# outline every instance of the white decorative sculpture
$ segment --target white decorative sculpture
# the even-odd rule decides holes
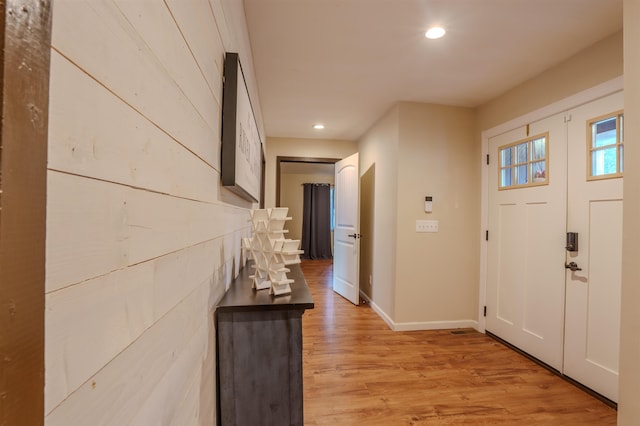
[[[243,238],[243,247],[249,258],[253,258],[255,271],[252,276],[253,288],[257,290],[270,288],[270,294],[277,296],[291,293],[290,285],[294,280],[287,278],[286,273],[290,271],[285,265],[300,263],[300,255],[303,251],[299,250],[300,240],[285,239],[284,234],[289,231],[284,229],[285,222],[293,218],[286,216],[289,208],[272,208],[270,209],[258,209],[252,210],[250,219],[254,233],[252,238]]]

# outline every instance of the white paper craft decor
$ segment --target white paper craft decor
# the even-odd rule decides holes
[[[252,238],[243,238],[243,247],[249,258],[253,259],[255,271],[251,277],[253,288],[257,290],[270,288],[270,294],[277,296],[291,293],[290,285],[294,280],[288,279],[286,273],[291,271],[285,266],[300,263],[300,255],[303,251],[299,250],[300,240],[285,239],[284,234],[288,232],[284,227],[285,222],[293,218],[287,216],[288,208],[284,208],[258,209],[252,210],[250,219],[254,233]]]

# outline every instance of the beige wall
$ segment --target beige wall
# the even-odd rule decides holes
[[[475,114],[473,109],[411,103],[400,103],[400,137],[398,157],[397,214],[396,291],[395,323],[423,323],[423,327],[430,328],[430,322],[447,321],[475,321],[477,317],[479,246],[477,242],[480,204],[478,177],[480,173],[480,148],[474,136]],[[439,233],[415,233],[415,222],[417,220],[439,220]],[[424,213],[424,200],[427,195],[433,197],[433,213]]]
[[[625,154],[623,247],[621,342],[618,424],[622,426],[634,426],[640,424],[640,278],[640,270],[637,263],[640,258],[640,224],[638,220],[640,216],[640,146],[633,142],[640,139],[640,28],[640,0],[624,0],[624,6],[625,104],[625,140],[630,143],[625,144]]]
[[[372,285],[369,289],[367,276],[361,278],[360,282],[372,305],[394,329],[421,329],[463,326],[471,326],[477,317],[478,277],[478,255],[477,232],[479,209],[478,178],[480,149],[475,140],[475,114],[473,109],[401,102],[371,128],[359,144],[361,174],[363,182],[370,171],[375,167],[374,191],[361,200],[361,206],[373,205]],[[440,220],[440,232],[433,234],[415,233],[415,221],[419,219]],[[430,214],[424,213],[424,200],[427,195],[434,196],[434,211]],[[363,261],[366,270],[367,257]]]
[[[303,183],[334,183],[334,175],[320,174],[307,174],[283,173],[281,176],[280,206],[289,208],[288,216],[293,218],[285,224],[289,232],[286,237],[292,239],[301,240],[302,236],[302,226],[304,199]]]
[[[275,207],[276,181],[276,160],[277,156],[294,157],[319,158],[325,158],[340,159],[345,158],[357,151],[357,145],[355,141],[334,140],[310,139],[280,138],[268,137],[266,144],[265,201],[265,207]]]
[[[392,322],[395,315],[396,245],[398,169],[399,131],[399,107],[396,105],[368,130],[358,143],[360,174],[362,176],[370,172],[371,168],[375,166],[375,176],[373,200],[374,212],[373,241],[370,243],[365,234],[360,244],[372,244],[370,251],[372,255],[372,284],[369,295],[373,306],[383,317],[388,323]]]
[[[375,164],[372,164],[366,171],[362,172],[360,180],[360,230],[361,238],[359,239],[360,245],[359,289],[371,300],[373,296],[372,292],[373,272],[373,254],[375,235],[374,231],[375,219]]]
[[[213,309],[240,265],[240,238],[248,233],[248,210],[252,205],[220,187],[220,117],[224,51],[239,51],[254,106],[259,106],[241,1],[174,0],[147,2],[90,0],[86,2],[55,1],[53,11],[46,247],[45,381],[46,425],[130,424],[145,425],[209,425],[215,423],[215,331],[213,327]]]
[[[361,281],[375,307],[386,320],[398,328],[428,328],[433,324],[450,325],[477,320],[477,310],[480,254],[478,241],[480,209],[481,144],[480,132],[622,75],[622,33],[618,32],[475,110],[431,105],[400,103],[372,127],[359,142],[361,176],[375,163],[375,181],[373,261],[373,285],[370,290],[361,276]],[[415,219],[440,219],[440,232],[436,234],[415,234]],[[426,215],[422,209],[425,195],[434,196],[434,213]],[[421,271],[416,274],[416,264]]]
[[[478,120],[479,130],[486,130],[529,112],[543,107],[601,83],[620,76],[623,72],[623,54],[622,31],[609,37],[578,53],[554,67],[510,90],[501,96],[485,104],[478,108]]]

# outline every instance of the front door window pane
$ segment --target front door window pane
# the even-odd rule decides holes
[[[500,158],[500,189],[505,189],[529,186],[535,186],[548,183],[548,175],[546,169],[548,162],[548,148],[547,144],[548,134],[544,134],[513,143],[499,148]]]
[[[522,163],[526,163],[528,159],[527,150],[528,152],[528,144],[519,144],[521,145],[517,145],[516,150],[517,148],[517,163],[522,164]]]
[[[507,148],[509,149],[504,149],[502,152],[502,164],[505,166],[509,166],[513,165],[513,148]]]
[[[501,172],[501,187],[508,187],[513,185],[513,168],[509,168],[507,169],[503,169]]]
[[[544,182],[546,179],[546,162],[544,161],[538,161],[531,164],[532,170],[533,182]]]
[[[603,117],[593,119],[588,122],[589,133],[590,171],[589,179],[595,179],[622,176],[623,168],[623,138],[624,134],[623,125],[623,114],[620,112]]]
[[[532,142],[533,147],[532,150],[532,160],[535,160],[544,159],[546,156],[545,138],[540,138],[533,141]]]
[[[527,183],[528,183],[528,169],[526,164],[524,165],[517,166],[516,170],[518,178],[517,181],[519,185],[523,185]]]
[[[593,159],[592,168],[594,175],[598,176],[616,173],[616,153],[615,148],[608,148],[606,149],[600,150],[593,152],[592,159]]]
[[[614,144],[616,143],[616,116],[599,122],[597,122],[592,125],[592,132],[593,138],[592,147],[601,147]]]

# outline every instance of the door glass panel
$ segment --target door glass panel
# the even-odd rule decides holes
[[[616,116],[611,118],[607,119],[592,124],[592,147],[601,147],[614,144],[616,143]]]
[[[532,142],[533,147],[532,150],[532,160],[536,160],[543,159],[546,157],[545,138],[541,138],[533,141]]]
[[[546,162],[544,161],[539,161],[531,164],[531,175],[533,178],[533,182],[541,182],[546,180]]]
[[[518,164],[525,163],[527,162],[528,158],[527,152],[528,144],[524,143],[526,144],[523,144],[517,145],[517,162]]]
[[[512,177],[513,172],[513,168],[509,168],[507,169],[503,169],[501,172],[501,187],[508,187],[513,185],[513,175]]]
[[[500,161],[500,189],[518,188],[519,187],[539,185],[548,183],[548,175],[546,170],[548,153],[548,148],[547,144],[548,134],[539,135],[504,146],[499,147]]]
[[[592,152],[592,168],[594,176],[598,176],[603,175],[612,174],[616,173],[616,155],[615,148],[607,148]]]
[[[623,168],[623,138],[624,132],[622,127],[623,121],[623,114],[619,112],[602,117],[593,119],[588,121],[589,134],[590,168],[590,174],[587,179],[596,179],[605,177],[617,177],[622,176]]]
[[[503,150],[502,151],[502,165],[504,166],[508,166],[513,165],[513,148],[508,148]]]
[[[517,166],[516,171],[517,177],[517,181],[519,185],[523,185],[529,182],[528,181],[527,164],[523,165]]]

